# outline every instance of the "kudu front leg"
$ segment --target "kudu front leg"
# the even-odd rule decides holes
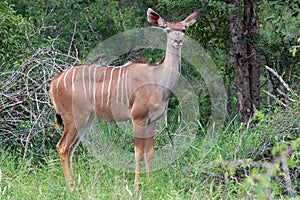
[[[142,171],[142,163],[145,157],[146,164],[146,168],[147,178],[149,180],[151,176],[152,172],[152,164],[154,149],[154,137],[155,123],[152,123],[152,124],[142,127],[135,125],[134,130],[134,143],[135,151],[136,167],[135,180],[136,190],[139,191],[140,189],[140,175]]]
[[[140,176],[142,169],[142,162],[144,158],[144,138],[134,137],[134,143],[135,157],[136,165],[135,180],[134,182],[136,186],[136,190],[139,191],[140,189]]]
[[[147,179],[149,181],[152,175],[152,164],[154,149],[154,135],[150,137],[145,139],[144,148],[144,153],[146,165],[146,169]]]

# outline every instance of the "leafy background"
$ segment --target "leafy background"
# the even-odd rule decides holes
[[[228,18],[233,11],[232,7],[223,1],[208,0],[204,1],[187,0],[175,2],[168,0],[146,1],[124,0],[115,1],[95,0],[68,0],[64,1],[48,0],[29,1],[25,0],[7,0],[0,2],[0,139],[1,146],[0,179],[0,195],[7,199],[26,197],[76,199],[86,197],[101,199],[108,195],[113,199],[142,197],[146,199],[162,198],[169,199],[197,198],[201,196],[211,199],[219,199],[288,198],[299,195],[300,188],[299,149],[300,116],[299,99],[300,91],[299,42],[300,18],[299,1],[257,0],[260,33],[257,46],[261,57],[261,72],[262,110],[256,113],[250,127],[238,124],[236,119],[237,109],[235,93],[233,65]],[[205,83],[201,77],[187,62],[183,61],[182,73],[188,78],[200,100],[199,132],[195,141],[181,159],[168,168],[154,174],[153,181],[146,185],[138,196],[130,195],[132,175],[123,174],[93,161],[82,146],[78,149],[75,172],[84,176],[95,173],[103,177],[104,182],[95,177],[84,179],[77,192],[71,194],[65,191],[63,176],[54,149],[62,131],[55,128],[53,113],[48,94],[49,81],[58,73],[67,68],[82,62],[92,49],[103,40],[120,32],[133,28],[149,26],[146,20],[146,11],[149,6],[166,18],[171,20],[182,19],[196,9],[200,9],[200,19],[188,30],[187,34],[201,44],[208,52],[221,72],[227,93],[227,118],[222,136],[205,160],[200,160],[198,154],[210,115],[210,98]],[[124,55],[123,60],[139,58],[158,60],[164,53],[160,51],[142,50]],[[177,98],[171,98],[169,115],[171,119],[177,118]],[[128,144],[128,151],[132,151],[131,139],[128,135],[118,137],[120,144]],[[280,80],[264,66],[272,67],[282,79]],[[53,173],[54,180],[44,181],[39,187],[39,180],[48,180],[48,173]],[[48,183],[55,182],[57,178],[61,187],[55,189]],[[283,79],[295,93],[290,93],[282,83]],[[278,90],[285,94],[281,96]],[[177,122],[169,120],[170,124]],[[109,129],[114,129],[112,124]],[[112,186],[107,188],[107,183]],[[90,187],[93,194],[89,193]]]

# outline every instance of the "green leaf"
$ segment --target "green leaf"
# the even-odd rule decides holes
[[[276,146],[272,149],[272,154],[273,156],[277,156],[277,154],[279,154],[283,152],[287,147],[287,145],[285,144],[280,144]]]
[[[295,47],[289,50],[289,52],[291,52],[293,57],[297,56],[296,55],[297,50],[298,51]]]

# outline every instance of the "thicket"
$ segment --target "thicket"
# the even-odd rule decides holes
[[[237,114],[232,57],[230,46],[231,42],[228,24],[228,18],[233,9],[222,1],[200,1],[188,0],[176,2],[167,0],[163,1],[147,2],[134,1],[76,0],[59,1],[53,0],[46,1],[8,0],[0,3],[0,136],[1,150],[8,150],[25,159],[32,156],[39,159],[48,154],[50,149],[54,148],[60,136],[55,126],[52,107],[48,96],[49,82],[56,74],[67,68],[77,64],[81,64],[84,59],[97,44],[115,34],[133,28],[149,26],[146,20],[146,11],[149,6],[170,20],[183,18],[195,9],[200,9],[200,18],[195,25],[188,30],[187,34],[201,44],[209,53],[220,70],[223,78],[227,93],[227,120],[225,128]],[[300,85],[299,20],[299,1],[270,1],[264,0],[257,2],[260,27],[259,42],[256,47],[260,51],[261,61],[261,72],[262,110],[256,113],[247,130],[240,140],[254,136],[261,139],[256,144],[240,145],[237,149],[240,157],[228,158],[234,163],[220,162],[224,168],[224,180],[216,177],[217,181],[234,181],[238,184],[245,180],[245,184],[267,184],[263,180],[276,180],[278,184],[271,189],[282,189],[291,194],[299,193],[299,136],[300,112],[299,107]],[[188,74],[191,82],[200,83],[193,88],[201,98],[200,105],[204,107],[201,114],[203,126],[209,121],[210,111],[210,97],[200,74],[188,67],[183,66],[183,74]],[[123,59],[141,56],[141,52],[131,52]],[[251,149],[248,155],[241,155],[244,148]],[[149,51],[145,58],[151,57],[154,51]],[[249,157],[254,159],[245,161]],[[257,176],[263,172],[264,176]],[[189,64],[184,62],[185,66]]]

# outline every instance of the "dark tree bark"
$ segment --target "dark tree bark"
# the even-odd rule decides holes
[[[257,37],[259,33],[258,25],[258,21],[256,11],[257,11],[257,7],[255,3],[255,0],[247,0],[244,2],[245,10],[244,14],[245,13],[244,17],[245,23],[245,27],[247,27],[247,31],[248,33],[247,37],[248,43],[247,47],[249,62],[250,84],[252,105],[253,107],[253,111],[255,111],[255,109],[260,110],[260,80],[259,57],[258,53],[255,48],[255,46],[257,43]]]
[[[235,80],[236,90],[236,94],[238,103],[239,121],[242,122],[248,122],[257,108],[258,111],[260,108],[260,86],[259,77],[260,75],[258,61],[258,55],[254,47],[257,41],[256,37],[258,33],[258,22],[256,16],[256,6],[254,0],[226,0],[226,2],[234,5],[236,9],[235,14],[231,15],[229,19],[230,25],[230,29],[232,40],[232,49],[234,56]],[[243,6],[241,2],[244,2]]]

